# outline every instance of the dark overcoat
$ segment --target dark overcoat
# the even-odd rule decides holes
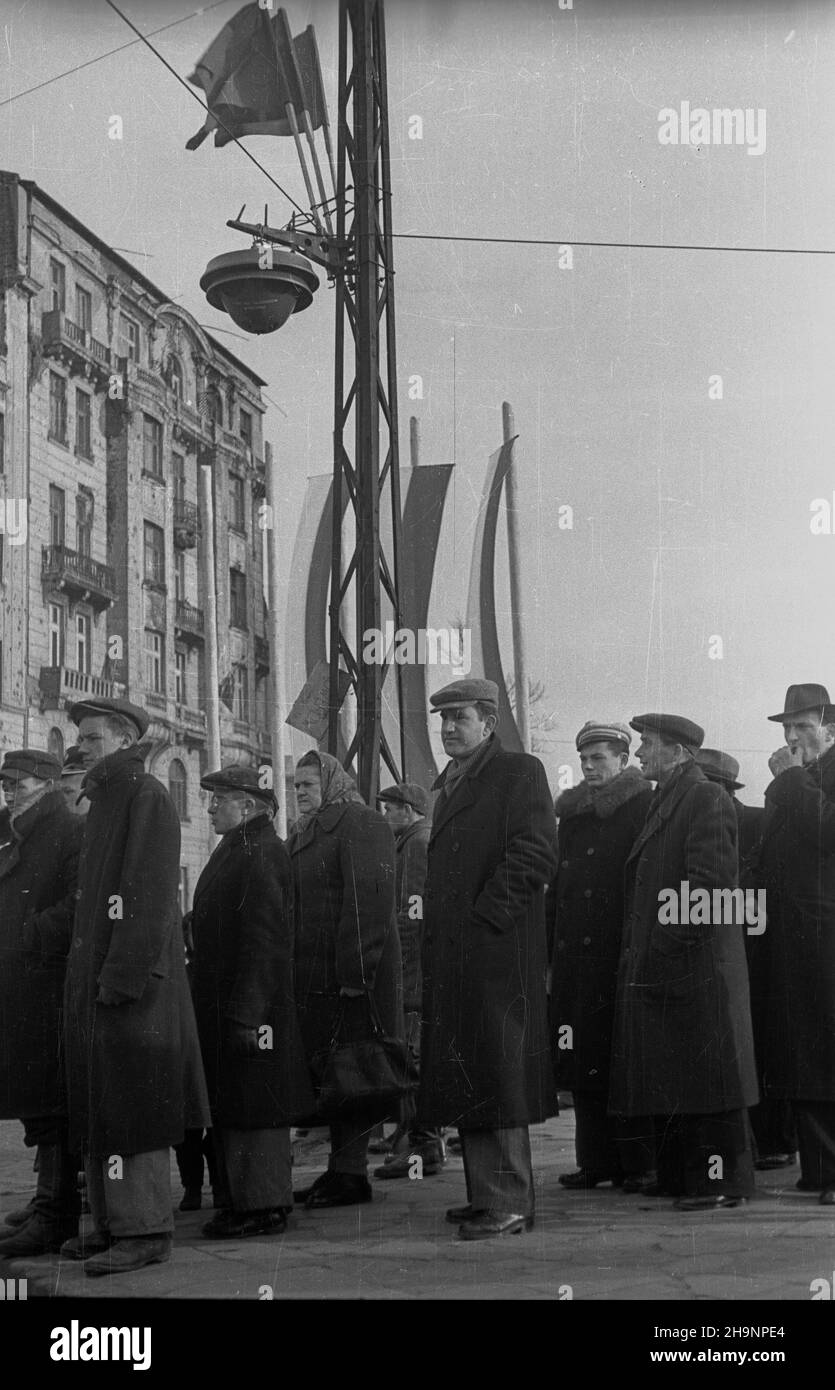
[[[419,1012],[422,1006],[422,988],[421,955],[423,932],[423,899],[431,825],[428,819],[422,818],[396,835],[396,889],[397,923],[402,959],[404,1011]]]
[[[403,1039],[401,956],[395,917],[395,842],[385,817],[361,803],[346,801],[327,806],[288,842],[293,873],[296,1000],[306,1058],[328,1047],[339,1010],[345,1008],[345,1038],[355,1033],[367,1033],[368,1014],[365,1000],[340,1000],[341,987],[371,992],[385,1032]]]
[[[505,752],[495,734],[475,766],[435,803],[424,897],[423,1022],[418,1113],[424,1123],[477,1129],[522,1126],[541,1121],[557,1112],[547,1026],[545,916],[545,889],[556,868],[556,826],[550,793],[542,762],[530,755]]]
[[[187,982],[178,900],[180,825],[172,800],[159,780],[145,771],[142,753],[135,745],[105,757],[88,773],[83,787],[91,803],[85,826],[79,869],[78,906],[66,977],[65,1026],[71,1143],[96,1158],[158,1150],[182,1142],[185,1130],[211,1124],[192,1002]],[[95,1002],[99,985],[118,993],[123,1001],[113,1006]]]
[[[556,807],[559,818],[557,874],[546,896],[546,921],[553,944],[550,1014],[552,1048],[557,1086],[570,1090],[608,1094],[613,1018],[624,909],[624,863],[644,822],[653,790],[637,768],[629,767],[594,792],[585,782],[565,792]]]
[[[610,1110],[627,1115],[703,1114],[725,1112],[756,1103],[758,1095],[754,1063],[745,952],[740,925],[704,924],[665,925],[659,922],[660,893],[688,883],[690,892],[736,887],[738,869],[736,816],[727,790],[707,780],[699,767],[692,762],[685,764],[653,798],[647,820],[628,857],[625,872],[625,923],[618,977],[611,1074]]]
[[[835,749],[830,749],[810,767],[788,768],[768,786],[765,796],[766,811],[760,860],[763,884],[766,890],[767,928],[761,943],[766,960],[763,1009],[767,1021],[762,1033],[760,1062],[766,1097],[835,1102]]]
[[[0,1119],[19,1119],[66,1114],[60,1041],[64,978],[75,904],[76,879],[82,824],[67,808],[60,792],[49,792],[15,820],[13,829],[6,826],[6,843],[0,851]],[[43,949],[40,943],[41,926],[48,936]]]
[[[276,836],[269,815],[263,814],[225,834],[206,865],[195,887],[191,924],[194,953],[192,969],[193,998],[214,1126],[245,1130],[281,1127],[310,1114],[314,1105],[295,1006],[291,873],[289,856]],[[228,1024],[233,1021],[259,1031],[259,1051],[251,1056],[239,1056],[229,1045]]]

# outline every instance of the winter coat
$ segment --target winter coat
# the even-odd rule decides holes
[[[760,858],[761,879],[766,891],[767,925],[761,944],[766,963],[760,983],[764,1024],[760,1060],[766,1098],[835,1102],[835,748],[831,748],[811,766],[788,768],[770,784],[765,793],[765,820]]]
[[[728,793],[691,761],[675,772],[669,783],[655,793],[646,821],[628,857],[625,872],[625,922],[617,988],[610,1089],[610,1111],[627,1115],[705,1114],[725,1112],[756,1103],[758,1096],[754,1064],[745,952],[740,925],[719,923],[713,913],[712,924],[666,924],[660,920],[663,890],[679,892],[684,881],[691,892],[736,887],[737,875],[737,821]]]
[[[67,1074],[71,1143],[96,1158],[158,1150],[182,1142],[185,1129],[211,1124],[193,1009],[186,977],[178,894],[180,825],[172,800],[159,780],[145,771],[142,753],[135,745],[105,757],[88,773],[83,787],[92,805],[85,823],[78,881],[78,906],[67,971],[65,999]],[[123,1002],[112,1005],[95,1002],[99,986],[117,992]]]
[[[653,789],[636,767],[629,767],[593,793],[586,782],[563,793],[556,808],[559,816],[557,873],[546,897],[546,921],[553,939],[550,1016],[552,1048],[557,1086],[575,1091],[608,1093],[613,1018],[624,909],[623,873],[625,861],[645,820]]]
[[[193,998],[214,1126],[237,1129],[278,1128],[312,1112],[313,1098],[303,1052],[294,999],[290,861],[265,813],[228,832],[218,844],[197,882],[190,925],[194,943]],[[231,1021],[259,1031],[259,1051],[242,1056],[228,1035]]]
[[[288,841],[293,878],[296,1001],[307,1063],[330,1043],[338,1014],[344,1010],[344,1038],[370,1034],[369,1012],[366,998],[340,998],[341,987],[371,992],[384,1032],[403,1039],[401,958],[395,916],[395,848],[393,832],[383,816],[359,802],[343,801],[326,807]],[[388,1107],[383,1107],[379,1118],[385,1118]]]
[[[556,866],[556,830],[550,793],[542,763],[530,755],[505,752],[495,734],[475,765],[435,805],[424,894],[423,1019],[418,1115],[422,1123],[475,1129],[525,1126],[557,1113],[547,1027],[544,896]],[[443,788],[446,770],[435,785]]]
[[[431,829],[430,820],[422,818],[395,836],[396,844],[396,889],[397,923],[402,959],[404,1011],[419,1012],[422,1006],[421,954],[423,931],[423,896],[427,864],[427,852]]]
[[[67,809],[60,791],[48,792],[4,830],[7,843],[0,850],[0,1119],[21,1119],[66,1115],[61,1048],[61,1021],[66,960],[72,929],[82,824]],[[49,938],[44,950],[40,945],[40,926]]]

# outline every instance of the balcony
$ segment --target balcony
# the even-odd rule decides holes
[[[62,667],[41,667],[39,681],[41,695],[40,702],[42,710],[60,710],[86,698],[93,697],[116,698],[123,693],[124,688],[121,684],[61,666]]]
[[[194,735],[204,737],[206,732],[206,711],[196,710],[181,704],[176,704],[176,718],[182,732],[187,736]]]
[[[175,631],[187,642],[202,642],[204,638],[204,613],[194,605],[179,599],[176,604]]]
[[[56,308],[43,314],[41,328],[43,357],[55,358],[65,364],[70,372],[82,375],[100,386],[106,385],[113,367],[110,349],[94,337],[90,331],[80,327]]]
[[[79,554],[61,545],[42,547],[42,582],[52,588],[67,592],[73,602],[88,602],[97,612],[109,608],[116,599],[115,571],[109,566],[96,561],[86,555]]]
[[[174,440],[197,452],[209,442],[211,426],[207,418],[191,406],[178,397],[175,405],[172,431]]]
[[[197,538],[201,533],[199,510],[196,504],[188,501],[175,499],[173,509],[173,521],[174,543],[179,549],[192,549],[196,544]]]

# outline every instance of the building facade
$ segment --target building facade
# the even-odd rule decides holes
[[[181,899],[184,909],[214,840],[199,782],[206,765],[206,585],[213,581],[216,596],[222,759],[260,765],[269,760],[269,659],[265,625],[264,534],[258,520],[265,489],[262,380],[133,267],[34,184],[0,171],[0,494],[5,502],[0,527],[0,751],[25,745],[62,753],[75,740],[67,709],[85,695],[124,696],[145,707],[153,719],[143,746],[148,769],[168,786],[181,817],[183,838]],[[198,497],[200,469],[210,469],[214,520],[214,575],[207,574]]]

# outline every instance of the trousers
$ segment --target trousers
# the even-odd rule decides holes
[[[165,1149],[120,1156],[121,1175],[109,1174],[114,1160],[87,1157],[85,1161],[87,1195],[95,1229],[116,1239],[124,1237],[142,1237],[174,1233],[170,1173],[170,1150]]]
[[[368,1144],[374,1127],[363,1120],[346,1117],[346,1119],[330,1124],[331,1153],[329,1157],[328,1168],[332,1171],[358,1176],[366,1176],[367,1172]]]
[[[574,1092],[575,1130],[575,1154],[578,1168],[619,1177],[632,1174],[644,1174],[655,1168],[652,1120],[647,1118],[615,1116],[607,1113],[607,1097],[605,1092]]]
[[[222,1186],[229,1196],[232,1210],[239,1214],[293,1207],[291,1139],[289,1127],[256,1130],[214,1129],[215,1153]]]
[[[659,1184],[675,1196],[725,1196],[750,1197],[754,1190],[754,1173],[750,1129],[745,1109],[739,1109],[721,1113],[654,1117]]]
[[[498,1129],[459,1129],[461,1141],[468,1200],[474,1210],[487,1210],[528,1216],[533,1215],[535,1202],[528,1126]]]
[[[835,1187],[835,1102],[796,1100],[792,1102],[797,1127],[798,1143],[802,1180],[811,1187],[818,1188]]]

